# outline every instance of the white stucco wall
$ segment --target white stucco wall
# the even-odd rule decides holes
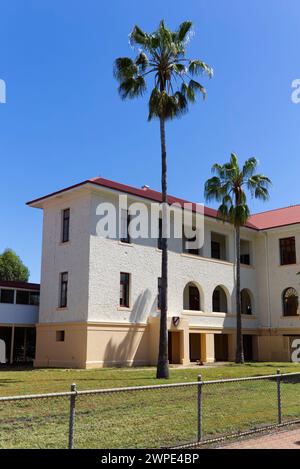
[[[104,239],[96,235],[96,228],[99,217],[95,212],[100,202],[113,202],[118,209],[118,194],[112,190],[85,187],[70,193],[66,192],[43,203],[44,215],[40,315],[40,323],[92,321],[90,322],[146,322],[149,315],[157,315],[157,280],[160,276],[161,262],[161,253],[156,247],[156,239],[136,239],[129,245],[122,243],[117,239]],[[234,232],[232,226],[208,217],[205,220],[205,243],[202,250],[203,257],[182,254],[182,242],[178,239],[169,239],[169,279],[168,308],[170,316],[179,316],[183,314],[189,318],[190,325],[218,329],[235,327],[235,277],[234,262],[235,254]],[[279,237],[296,236],[297,262],[300,258],[300,233],[299,224],[290,227],[271,230],[264,233],[245,228],[241,229],[241,238],[247,240],[251,243],[252,266],[242,266],[241,279],[241,288],[246,288],[251,292],[253,317],[243,317],[243,327],[247,329],[300,327],[300,318],[283,318],[281,295],[283,290],[288,287],[293,287],[300,293],[300,278],[295,274],[300,270],[299,263],[294,266],[280,266],[279,253]],[[190,281],[196,283],[201,293],[202,312],[195,315],[183,310],[183,290]],[[210,232],[216,232],[226,236],[227,254],[227,262],[210,259]],[[119,308],[119,290],[120,272],[131,273],[130,308]],[[222,286],[227,294],[228,304],[228,314],[212,314],[212,296],[214,289],[218,285]],[[59,289],[59,274],[65,271],[69,272],[68,299],[68,309],[58,309]],[[65,208],[70,208],[70,243],[61,244],[61,211]],[[128,197],[129,203],[134,199]]]
[[[41,278],[40,307],[40,316],[39,321],[43,323],[52,322],[74,322],[87,320],[88,300],[89,258],[89,230],[90,196],[89,192],[83,188],[75,193],[67,193],[62,196],[51,199],[44,203],[44,211]],[[68,271],[68,308],[59,309],[60,273]],[[70,241],[66,243],[61,243],[61,211],[70,207]]]
[[[96,214],[96,207],[100,202],[109,201],[118,206],[117,197],[111,190],[110,194],[95,190],[92,195],[90,228],[91,232],[90,246],[89,285],[89,321],[146,322],[148,315],[157,315],[157,280],[160,276],[161,262],[161,253],[156,247],[156,239],[141,239],[133,240],[132,244],[128,245],[115,240],[104,239],[96,236],[96,226],[99,218]],[[212,312],[212,295],[216,286],[221,285],[227,293],[229,314],[235,313],[234,284],[234,235],[232,227],[207,217],[205,225],[205,243],[203,249],[203,256],[210,256],[210,231],[217,232],[227,236],[228,262],[182,254],[182,241],[174,238],[169,240],[169,281],[168,306],[169,316],[180,316],[183,312],[183,292],[186,285],[190,282],[195,282],[201,293],[201,302],[203,313],[199,313],[199,317],[191,316],[190,323],[195,324],[201,323],[206,326],[217,327],[234,327],[235,318],[227,319],[205,314]],[[257,290],[255,264],[255,243],[256,233],[252,230],[244,229],[242,235],[243,239],[249,239],[253,245],[254,266],[248,267],[242,267],[241,282],[242,288],[248,288],[252,293],[254,300],[257,296]],[[119,288],[120,272],[127,272],[131,274],[130,309],[119,308]],[[244,319],[244,327],[257,327],[258,322],[251,319]]]
[[[300,295],[300,278],[297,274],[300,269],[299,261],[300,259],[300,229],[298,224],[292,226],[279,228],[266,231],[264,235],[264,245],[262,240],[260,250],[265,253],[262,256],[265,262],[264,274],[265,280],[262,279],[261,288],[261,295],[262,325],[274,328],[286,328],[295,327],[300,328],[300,316],[294,317],[283,317],[282,298],[283,291],[289,287],[293,287]],[[282,238],[291,237],[295,235],[296,245],[296,257],[297,263],[293,265],[280,265],[280,255],[279,240]],[[266,275],[266,265],[268,265],[268,270]],[[269,315],[265,314],[269,309]]]

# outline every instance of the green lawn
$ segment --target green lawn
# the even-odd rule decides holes
[[[197,434],[197,386],[165,388],[135,392],[109,393],[102,395],[77,396],[76,408],[75,447],[98,448],[155,447],[168,446],[195,441]],[[208,438],[235,431],[240,431],[263,425],[276,423],[277,416],[276,379],[234,383],[212,385],[205,385],[203,389],[203,425],[204,437]],[[0,403],[0,447],[53,448],[62,448],[67,447],[69,399],[65,398],[29,400],[17,402]],[[140,368],[126,369],[115,369],[89,370],[46,370],[0,371],[0,396],[61,391],[69,390],[71,382],[75,382],[79,390],[147,385],[167,382],[155,380],[155,368]],[[170,383],[196,381],[200,371],[204,380],[212,379],[275,374],[278,367],[284,373],[300,371],[300,365],[287,363],[255,363],[242,366],[234,365],[219,367],[183,369],[171,369]],[[282,385],[282,397],[283,419],[288,420],[300,417],[300,378],[285,380]]]

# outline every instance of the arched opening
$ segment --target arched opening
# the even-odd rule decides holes
[[[283,307],[283,315],[286,316],[294,316],[298,315],[298,296],[297,292],[294,288],[290,287],[286,289],[285,289],[282,295]]]
[[[190,282],[185,286],[183,294],[183,306],[184,310],[199,311],[201,310],[200,292],[196,284],[192,282]]]
[[[213,294],[212,301],[213,312],[220,312],[227,313],[227,308],[228,310],[227,303],[227,298],[226,294],[224,290],[221,286],[217,286],[214,290]]]
[[[251,315],[253,312],[253,307],[250,293],[248,289],[243,289],[241,292],[241,314],[247,315]]]

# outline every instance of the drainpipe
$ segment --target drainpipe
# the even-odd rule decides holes
[[[268,317],[268,323],[269,333],[271,336],[271,320],[270,291],[270,287],[269,268],[269,262],[268,243],[268,234],[265,230],[264,234],[265,236],[265,242],[266,262],[266,272],[267,292],[267,297]]]

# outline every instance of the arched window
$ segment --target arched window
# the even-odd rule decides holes
[[[251,297],[249,292],[247,289],[243,289],[241,292],[241,314],[247,315],[251,315],[253,311],[252,310],[252,306]]]
[[[199,290],[196,284],[192,282],[190,282],[185,286],[183,294],[183,304],[184,310],[189,310],[200,311],[201,309],[200,295]]]
[[[298,296],[297,292],[294,288],[290,287],[286,289],[285,289],[282,295],[283,305],[283,315],[286,316],[296,316],[298,313]]]
[[[227,313],[227,298],[226,294],[224,290],[221,286],[217,286],[214,291],[213,293],[212,302],[213,312],[220,312]]]

